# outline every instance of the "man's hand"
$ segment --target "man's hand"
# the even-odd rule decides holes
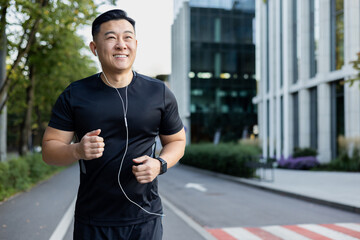
[[[138,158],[133,159],[133,162],[141,165],[135,166],[135,164],[132,168],[133,173],[135,176],[138,182],[142,184],[151,182],[159,175],[161,166],[160,161],[158,160],[145,155]]]
[[[83,137],[76,147],[76,157],[79,159],[89,160],[98,158],[102,156],[103,154],[105,143],[104,145],[104,140],[101,136],[100,138],[99,135],[101,131],[101,129],[97,129],[97,130],[92,131],[83,136]]]

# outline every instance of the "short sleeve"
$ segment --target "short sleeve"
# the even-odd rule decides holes
[[[49,126],[60,130],[69,131],[74,131],[73,115],[71,106],[70,101],[70,92],[71,86],[69,86],[69,87],[65,89],[63,93],[59,96],[52,110],[51,118],[49,124]]]
[[[165,86],[164,95],[164,111],[161,118],[161,123],[159,131],[160,134],[166,135],[170,135],[174,134],[178,132],[183,128],[183,124],[179,115],[177,102],[176,101],[174,94]]]

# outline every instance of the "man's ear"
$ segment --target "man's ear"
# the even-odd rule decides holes
[[[91,41],[89,45],[90,48],[94,55],[97,56],[96,45],[94,41]]]

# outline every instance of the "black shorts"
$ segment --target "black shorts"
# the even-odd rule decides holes
[[[138,224],[120,227],[112,227],[96,226],[85,224],[75,220],[73,238],[75,240],[161,240],[163,233],[162,222],[160,217],[154,219],[147,222]]]

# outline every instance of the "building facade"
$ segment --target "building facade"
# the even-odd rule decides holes
[[[346,138],[360,138],[360,90],[356,83],[352,88],[348,81],[354,76],[355,72],[350,62],[355,60],[360,49],[360,1],[348,0],[269,0],[265,1],[256,1],[256,61],[257,96],[252,100],[258,107],[259,136],[262,141],[263,156],[278,159],[282,156],[286,158],[292,154],[295,148],[305,148],[309,147],[318,150],[318,160],[322,163],[329,162],[337,156],[339,149],[338,140],[342,135]]]
[[[216,135],[221,136],[221,140],[236,140],[244,137],[248,137],[257,121],[256,107],[252,103],[252,99],[256,94],[255,67],[255,43],[254,39],[255,15],[255,2],[251,0],[227,0],[223,1],[213,0],[192,0],[188,1],[174,1],[175,17],[172,29],[172,72],[170,78],[170,84],[178,100],[180,114],[188,131],[189,141],[195,142],[206,141],[213,141]]]

